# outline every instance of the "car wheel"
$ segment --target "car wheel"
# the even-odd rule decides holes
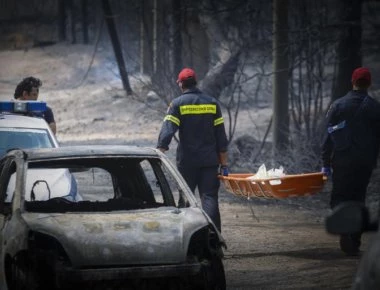
[[[36,280],[35,282],[34,276],[30,268],[26,259],[22,257],[17,257],[12,261],[11,268],[11,284],[9,288],[11,290],[33,290],[37,289]]]
[[[224,267],[221,258],[217,257],[213,257],[210,261],[210,265],[204,270],[203,275],[203,289],[208,290],[222,290],[226,289],[226,283]]]

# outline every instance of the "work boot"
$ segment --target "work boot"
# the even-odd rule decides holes
[[[346,255],[351,256],[356,256],[358,255],[360,251],[359,251],[361,243],[361,235],[359,234],[345,234],[340,236],[340,247],[341,249]]]

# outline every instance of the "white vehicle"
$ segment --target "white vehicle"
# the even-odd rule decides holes
[[[46,121],[41,117],[41,113],[46,110],[46,103],[38,101],[10,101],[6,102],[0,102],[0,159],[9,151],[13,149],[44,148],[52,148],[59,147],[58,142]],[[76,181],[68,170],[46,170],[44,171],[36,171],[34,175],[43,179],[48,180],[50,184],[53,184],[55,190],[59,189],[60,194],[66,198],[74,201],[82,199],[76,191]],[[13,186],[13,190],[10,186],[7,193],[7,199],[11,200],[13,193],[15,181],[13,176],[10,182]],[[34,187],[37,193],[42,184],[31,184],[27,183],[28,188]]]
[[[34,148],[48,148],[59,147],[59,144],[49,126],[44,119],[38,116],[46,109],[46,103],[37,101],[10,101],[6,102],[0,102],[0,159],[8,150],[19,148],[19,149]]]

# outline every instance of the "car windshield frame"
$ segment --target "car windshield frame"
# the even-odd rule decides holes
[[[67,169],[76,179],[79,194],[81,194],[78,199],[73,195],[69,196],[69,194],[55,198],[49,198],[55,196],[48,181],[41,179],[39,181],[48,192],[49,200],[30,200],[31,193],[25,191],[25,184],[22,192],[21,201],[21,205],[22,211],[44,213],[89,212],[105,212],[154,209],[161,208],[175,208],[188,207],[193,204],[184,191],[180,180],[175,176],[166,163],[156,156],[142,157],[121,157],[79,157],[67,159],[64,158],[53,160],[28,161],[25,170],[26,180],[27,178],[29,169]],[[113,196],[105,200],[91,200],[86,197],[80,189],[80,184],[77,176],[94,168],[98,168],[110,172],[110,178],[113,188]],[[149,168],[148,170],[141,165],[143,162],[147,163]],[[90,175],[95,173],[90,171]],[[98,177],[93,177],[94,181]],[[156,194],[160,197],[157,199]],[[25,197],[29,194],[29,198]]]

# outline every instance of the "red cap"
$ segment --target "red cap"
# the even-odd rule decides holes
[[[360,68],[355,69],[352,74],[352,82],[353,84],[360,79],[365,80],[369,82],[370,85],[371,81],[371,74],[369,70],[367,68],[363,67],[358,67]]]
[[[190,78],[194,78],[196,81],[196,75],[194,70],[190,68],[185,68],[183,69],[182,69],[178,76],[177,83],[185,80]]]

